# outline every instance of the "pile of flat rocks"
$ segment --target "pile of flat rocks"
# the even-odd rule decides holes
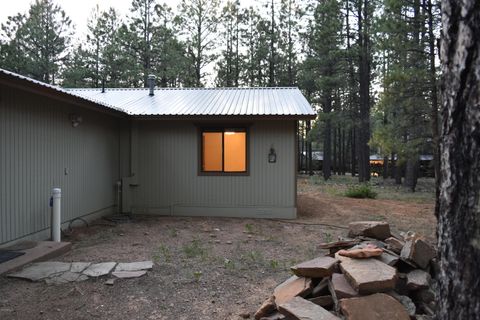
[[[25,279],[32,281],[44,281],[49,284],[61,284],[71,282],[78,282],[87,280],[90,278],[96,278],[111,275],[115,277],[107,280],[106,284],[113,284],[115,278],[137,278],[145,275],[147,271],[152,269],[153,265],[153,261],[142,261],[125,263],[109,262],[94,263],[88,262],[65,262],[49,261],[47,262],[40,262],[34,263],[24,268],[20,271],[9,274],[8,277]]]
[[[438,273],[435,248],[420,235],[410,232],[396,236],[392,236],[388,223],[377,221],[361,221],[350,223],[348,237],[335,242],[321,244],[320,248],[329,250],[329,254],[291,267],[293,275],[274,289],[273,295],[266,300],[253,316],[258,320],[302,319],[317,320],[332,320],[336,319],[357,320],[407,320],[411,319],[422,320],[432,320],[435,309],[435,285],[431,278]]]

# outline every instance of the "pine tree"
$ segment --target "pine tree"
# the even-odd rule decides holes
[[[442,72],[442,99],[441,174],[438,223],[438,248],[441,273],[439,271],[436,320],[452,320],[456,319],[469,320],[477,319],[480,311],[480,231],[480,107],[480,38],[480,3],[476,0],[455,1],[451,0],[442,0],[442,41],[440,49]]]
[[[0,67],[21,74],[27,74],[27,60],[25,56],[21,51],[18,42],[18,33],[20,28],[25,24],[26,16],[22,14],[16,14],[18,15],[8,17],[6,22],[1,24],[1,32],[0,39],[4,40],[0,44]]]
[[[299,40],[300,19],[302,15],[302,11],[299,4],[294,0],[282,0],[279,12],[278,27],[279,41],[278,39],[277,68],[277,78],[279,86],[294,86],[297,81],[298,57],[296,44]]]
[[[356,2],[358,35],[357,36],[358,53],[359,105],[358,140],[357,147],[359,174],[359,182],[370,181],[370,148],[368,143],[370,139],[370,118],[371,96],[370,87],[371,81],[372,45],[370,40],[371,34],[370,24],[373,17],[373,1],[369,0],[358,0]]]
[[[261,17],[253,7],[248,7],[243,14],[245,21],[245,30],[242,36],[241,42],[247,49],[246,58],[244,64],[243,82],[249,86],[266,86],[268,82],[268,61],[269,57],[268,34],[269,30],[267,21]]]
[[[155,54],[153,37],[155,36],[156,23],[158,22],[158,17],[155,13],[156,0],[133,0],[132,3],[130,20],[128,25],[128,29],[124,29],[125,33],[123,33],[124,38],[124,44],[128,42],[131,50],[132,50],[136,58],[136,66],[139,71],[139,76],[141,76],[141,82],[144,87],[148,87],[148,75],[151,73],[152,61]]]
[[[71,32],[71,22],[62,9],[51,0],[36,0],[31,6],[27,15],[18,15],[14,17],[10,17],[5,25],[2,25],[2,30],[10,41],[6,44],[2,45],[2,65],[10,69],[47,83],[54,83],[67,57],[67,49],[70,42]],[[17,55],[16,59],[13,55]]]
[[[240,33],[243,28],[243,18],[240,12],[240,4],[238,0],[234,2],[227,1],[222,11],[221,26],[221,30],[220,34],[224,47],[216,68],[217,72],[216,82],[218,86],[226,87],[239,86],[241,61],[243,57],[240,52]]]
[[[192,82],[193,76],[188,70],[188,60],[186,56],[186,47],[175,35],[180,32],[176,28],[174,19],[174,15],[171,8],[165,5],[156,5],[156,12],[159,19],[159,23],[156,27],[153,39],[152,38],[154,55],[152,61],[152,73],[156,75],[158,79],[158,85],[164,87],[174,87],[183,84],[188,84]]]
[[[431,132],[425,131],[425,126],[429,127],[430,103],[427,99],[431,88],[429,84],[430,80],[428,54],[428,40],[426,30],[427,17],[418,0],[409,3],[393,0],[385,1],[385,14],[379,22],[379,27],[382,37],[379,44],[385,53],[384,59],[386,67],[383,78],[384,91],[381,97],[380,110],[385,118],[384,123],[378,123],[374,133],[373,141],[380,147],[385,155],[395,153],[398,157],[397,166],[405,168],[405,186],[414,192],[418,175],[419,154],[428,149],[427,142],[431,136]],[[397,169],[399,175],[401,168]]]
[[[193,85],[198,87],[203,85],[203,79],[205,76],[204,68],[216,59],[216,54],[212,53],[216,43],[216,37],[218,16],[219,0],[182,0],[179,7],[180,13],[178,19],[182,30],[187,39],[186,44],[188,57],[195,76]]]
[[[78,45],[75,49],[64,69],[63,74],[63,80],[62,87],[72,88],[91,87],[92,84],[89,52],[82,47],[82,45]]]
[[[334,106],[335,95],[338,87],[342,85],[341,76],[344,64],[341,58],[342,54],[340,49],[341,43],[342,18],[339,4],[337,0],[327,0],[318,4],[315,9],[314,19],[307,34],[310,34],[308,45],[310,50],[306,65],[314,70],[312,75],[316,85],[310,87],[310,90],[317,89],[319,102],[323,114],[322,118],[323,134],[323,173],[324,179],[329,179],[331,175],[332,143],[332,113]]]

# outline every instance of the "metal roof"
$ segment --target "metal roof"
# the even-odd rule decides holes
[[[107,103],[101,103],[97,101],[90,99],[86,96],[72,95],[72,93],[58,86],[48,84],[25,76],[0,68],[0,79],[5,78],[8,82],[8,83],[13,85],[12,80],[20,81],[22,83],[35,87],[39,89],[44,89],[50,91],[54,93],[60,94],[65,96],[74,97],[81,100],[114,110],[124,112],[115,106]],[[25,87],[18,84],[17,83],[16,87],[24,88]]]
[[[131,115],[138,116],[291,116],[301,118],[314,118],[316,114],[299,89],[290,87],[277,87],[273,88],[156,88],[153,96],[149,96],[149,88],[133,89],[106,88],[103,94],[100,89],[67,89],[67,91],[75,95],[104,104],[112,105]]]
[[[150,96],[148,88],[135,89],[131,88],[106,88],[104,94],[100,88],[73,89],[67,89],[41,82],[0,68],[0,80],[4,80],[8,84],[20,88],[27,88],[65,98],[93,104],[95,108],[102,107],[135,116],[171,116],[175,117],[182,116],[196,117],[201,116],[213,117],[218,116],[253,116],[290,117],[298,119],[312,119],[316,117],[316,113],[307,101],[298,88],[290,87],[250,88],[156,88],[154,96]]]

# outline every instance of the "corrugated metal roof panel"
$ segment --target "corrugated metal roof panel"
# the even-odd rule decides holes
[[[0,68],[0,75],[6,76],[6,79],[17,79],[21,81],[25,81],[37,87],[41,88],[45,88],[64,95],[72,96],[71,92],[58,86],[48,84],[28,77]],[[119,108],[113,105],[101,101],[97,101],[88,97],[88,96],[73,95],[74,96],[83,100],[94,103],[101,106],[118,111],[124,111]]]
[[[66,89],[44,83],[0,68],[0,76],[4,75],[6,79],[25,81],[37,88],[45,88],[61,95],[74,97],[104,107],[136,116],[293,116],[299,118],[314,118],[316,114],[299,89],[291,87],[257,88],[156,88],[154,96],[149,96],[149,88],[134,89],[128,88],[107,88],[103,94],[99,88],[76,89]]]
[[[67,89],[67,91],[75,95],[99,102],[103,104],[114,105],[130,115],[143,116],[246,116],[254,115],[265,116],[299,116],[312,117],[317,115],[298,88],[281,87],[277,88],[156,88],[154,96],[149,96],[149,88],[135,89],[107,88],[103,94],[100,89]]]

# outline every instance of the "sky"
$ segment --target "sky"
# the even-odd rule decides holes
[[[80,37],[86,33],[87,27],[86,29],[87,20],[95,6],[99,5],[100,9],[106,9],[110,7],[116,8],[124,18],[128,14],[131,2],[131,0],[54,0],[54,2],[60,5],[75,25],[77,31],[77,35]],[[7,17],[14,15],[20,12],[25,14],[34,0],[0,0],[0,23],[6,21]],[[170,0],[166,1],[159,1],[168,3],[172,7],[176,8],[180,0]]]
[[[87,30],[87,22],[94,8],[98,5],[101,11],[113,6],[119,13],[123,19],[130,13],[131,0],[54,0],[54,2],[60,5],[67,15],[72,21],[75,32],[73,44],[86,38]],[[31,5],[36,0],[0,0],[0,24],[5,22],[9,16],[15,15],[18,13],[27,13]],[[207,85],[213,85],[213,73],[214,63],[210,63],[204,70],[208,74],[205,80]],[[240,0],[241,7],[255,6],[267,0]],[[158,3],[166,3],[175,10],[178,6],[181,0],[157,0]]]
[[[123,18],[129,13],[129,9],[131,4],[131,0],[54,0],[54,2],[60,5],[75,25],[77,31],[77,35],[80,37],[85,34],[87,29],[86,26],[87,20],[95,6],[99,5],[100,9],[106,9],[110,7],[116,8]],[[34,0],[0,0],[0,23],[5,22],[8,16],[14,15],[20,12],[25,14]],[[172,8],[176,9],[181,0],[158,0],[159,3],[166,3]],[[259,2],[258,0],[240,0],[241,6],[248,6],[253,5]]]

